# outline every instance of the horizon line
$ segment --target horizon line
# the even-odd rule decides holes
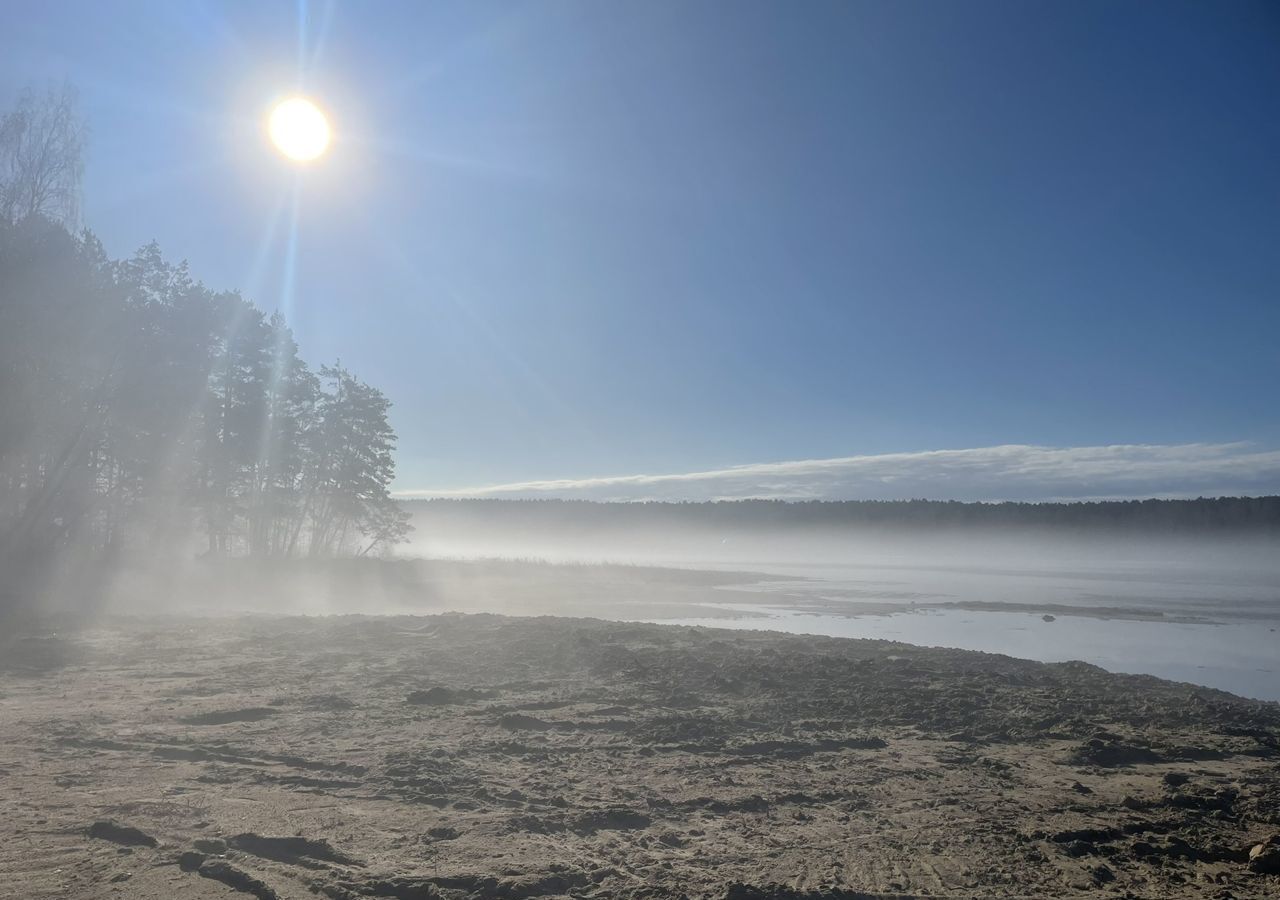
[[[842,499],[745,497],[696,500],[659,500],[641,499],[625,500],[549,497],[448,496],[437,495],[415,496],[392,496],[402,502],[427,502],[572,503],[600,505],[696,505],[750,503],[768,503],[788,505],[865,503],[870,504],[902,504],[919,503],[976,506],[1020,505],[1031,506],[1060,506],[1121,503],[1219,501],[1228,500],[1261,500],[1280,499],[1280,493],[1241,494],[1237,493],[1201,493],[1203,494],[1107,496],[1076,498],[1051,498],[1040,500],[987,499],[981,500],[966,500],[936,497],[906,497],[887,499],[855,498]]]
[[[747,464],[686,472],[531,480],[461,488],[434,488],[393,491],[395,499],[573,499],[612,502],[749,500],[826,501],[857,500],[902,501],[933,496],[961,502],[1084,502],[1280,495],[1280,449],[1261,447],[1246,441],[1169,444],[1117,444],[1067,447],[1026,444],[1003,444],[986,447],[899,452]]]

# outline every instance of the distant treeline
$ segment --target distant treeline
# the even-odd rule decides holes
[[[278,312],[269,316],[236,293],[214,292],[192,278],[185,264],[167,262],[154,242],[126,261],[109,260],[93,233],[68,231],[80,160],[56,159],[58,153],[80,153],[64,93],[24,98],[17,110],[0,118],[0,565],[9,571],[37,560],[65,561],[75,554],[98,559],[135,548],[160,556],[171,552],[273,556],[367,554],[402,540],[409,526],[405,511],[389,497],[395,436],[387,420],[388,399],[338,364],[313,370],[301,359],[291,332]]]
[[[404,501],[407,509],[432,521],[457,520],[475,524],[487,520],[515,524],[589,528],[676,525],[713,529],[762,530],[789,528],[893,527],[982,528],[1069,528],[1091,530],[1124,529],[1139,531],[1231,532],[1262,532],[1280,535],[1280,496],[1051,503],[1002,502],[998,503],[921,500],[893,501],[808,501],[746,500],[691,503],[653,502],[599,502],[572,500],[438,499]]]

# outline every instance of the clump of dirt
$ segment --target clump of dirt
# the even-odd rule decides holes
[[[399,877],[376,878],[358,882],[344,882],[340,884],[341,895],[334,890],[325,891],[331,896],[346,900],[346,898],[366,897],[391,898],[395,900],[442,900],[443,896],[441,892],[432,881],[426,878],[401,876]]]
[[[1275,834],[1250,849],[1248,857],[1248,865],[1250,870],[1258,874],[1273,875],[1280,875],[1280,834]]]
[[[195,872],[200,876],[220,882],[240,892],[249,894],[261,900],[279,900],[278,894],[264,882],[223,860],[206,860],[199,865]]]
[[[1068,759],[1072,764],[1084,766],[1097,766],[1111,768],[1157,763],[1162,761],[1161,755],[1143,743],[1126,740],[1115,735],[1103,733],[1095,736],[1082,743],[1070,753]]]
[[[91,824],[87,829],[88,836],[128,846],[156,847],[158,843],[155,838],[139,829],[131,826],[126,826],[110,820],[99,820]]]
[[[576,819],[574,826],[578,831],[589,832],[608,830],[629,830],[646,828],[653,822],[649,816],[634,810],[622,808],[612,808],[612,809],[596,810],[583,814]]]
[[[260,857],[277,861],[307,865],[315,865],[319,863],[336,863],[344,865],[360,865],[356,860],[336,850],[324,839],[314,840],[296,836],[286,837],[270,837],[248,832],[235,835],[227,841],[231,848]]]
[[[406,702],[415,705],[442,706],[464,704],[477,700],[492,697],[495,692],[469,689],[450,688],[442,686],[434,686],[424,690],[414,690],[407,695]]]
[[[553,723],[528,715],[516,713],[509,713],[500,717],[497,724],[504,729],[515,731],[547,731],[556,727]]]

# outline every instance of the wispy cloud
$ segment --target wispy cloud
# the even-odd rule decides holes
[[[708,471],[532,481],[448,490],[408,490],[397,493],[401,497],[550,497],[601,500],[697,500],[759,498],[794,499],[886,499],[1033,500],[1280,493],[1280,450],[1258,448],[1244,443],[1170,445],[1117,445],[1078,447],[1016,445],[749,464]]]

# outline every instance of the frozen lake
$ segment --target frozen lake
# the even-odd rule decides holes
[[[643,620],[896,640],[915,644],[985,651],[1044,661],[1083,660],[1117,672],[1149,674],[1218,688],[1253,697],[1280,701],[1280,543],[1273,538],[1124,536],[1058,531],[890,531],[844,532],[801,530],[724,534],[672,529],[645,533],[435,534],[420,549],[426,555],[457,557],[520,557],[571,563],[608,562],[761,573],[766,579],[747,587],[736,583],[724,601],[624,616]]]
[[[1182,560],[1072,561],[1067,565],[1040,559],[1035,566],[854,564],[765,562],[752,568],[807,580],[766,582],[747,588],[760,595],[760,603],[718,603],[710,616],[663,620],[714,627],[752,628],[843,637],[869,638],[990,652],[1049,662],[1080,660],[1117,672],[1146,674],[1218,688],[1254,698],[1280,700],[1280,580],[1270,563],[1219,565],[1195,555]],[[741,617],[724,619],[725,611]]]
[[[746,604],[721,604],[723,608],[749,613],[749,617],[733,619],[705,617],[660,620],[670,624],[703,625],[709,627],[759,629],[843,637],[891,640],[920,645],[977,650],[1048,662],[1082,660],[1115,672],[1144,674],[1209,686],[1260,699],[1280,700],[1280,632],[1253,624],[1189,624],[1060,616],[1048,623],[1035,613],[975,612],[966,610],[910,609],[894,614],[836,615],[808,613],[782,607],[763,607]]]

